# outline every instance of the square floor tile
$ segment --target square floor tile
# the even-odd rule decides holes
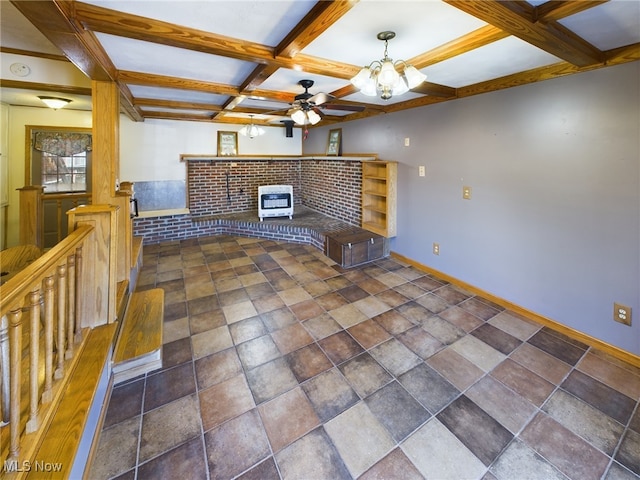
[[[452,433],[441,423],[437,419],[433,418],[409,437],[401,446],[403,451],[425,478],[432,478],[442,480],[477,479],[481,478],[486,469],[485,465]]]
[[[543,410],[559,423],[584,439],[608,455],[612,455],[624,431],[624,426],[613,420],[612,418],[586,403],[558,388],[543,406]]]
[[[249,370],[281,356],[281,354],[271,336],[269,335],[265,335],[243,343],[236,347],[240,360],[245,368],[245,369]]]
[[[318,342],[320,346],[324,351],[332,362],[337,365],[355,356],[364,351],[363,348],[347,333],[342,331],[323,339]]]
[[[390,382],[393,378],[370,354],[365,352],[354,358],[340,365],[339,368],[342,373],[362,399],[364,398]]]
[[[283,479],[302,479],[311,476],[320,479],[345,480],[352,478],[343,461],[327,434],[324,428],[318,428],[296,441],[276,454],[276,460]]]
[[[600,479],[604,472],[609,461],[607,457],[578,436],[574,434],[544,413],[540,413],[525,428],[520,437],[528,446],[536,451],[550,462],[563,473],[572,479]]]
[[[336,416],[352,406],[360,400],[358,396],[341,374],[335,369],[325,371],[301,385],[307,395],[321,421],[325,422]]]
[[[513,437],[511,433],[466,396],[462,395],[455,400],[437,415],[438,420],[444,425],[478,458],[488,467],[506,447]]]
[[[300,323],[296,323],[271,333],[271,335],[280,352],[285,355],[289,353],[313,342],[313,338],[308,333]]]
[[[285,357],[289,366],[294,374],[297,380],[301,383],[333,367],[332,363],[316,343],[304,347],[291,353]]]
[[[181,444],[192,438],[200,436],[202,429],[199,412],[197,396],[193,394],[164,405],[144,415],[142,421],[142,429],[140,437],[140,449],[138,462],[142,463]]]
[[[373,320],[369,319],[354,326],[349,328],[348,331],[364,349],[368,349],[391,338],[391,335]]]
[[[305,394],[300,388],[295,388],[262,405],[258,409],[273,451],[277,452],[319,425],[320,421]]]
[[[138,479],[153,478],[180,478],[187,479],[206,478],[207,472],[207,467],[202,439],[199,436],[184,443],[141,465],[138,470]]]
[[[399,376],[422,362],[422,359],[416,355],[399,341],[393,338],[369,350],[369,353],[384,367],[394,376]]]
[[[193,355],[195,359],[197,359],[226,349],[234,345],[228,327],[225,325],[191,336]]]
[[[398,447],[390,453],[359,477],[359,480],[385,480],[392,479],[415,480],[421,480],[424,478],[403,452]]]
[[[324,427],[347,467],[353,477],[358,477],[387,454],[396,445],[390,435],[375,417],[364,403],[359,403],[326,423]]]
[[[242,366],[235,349],[231,348],[206,357],[195,360],[195,367],[197,383],[200,390],[204,389],[210,386],[221,382],[242,373]]]
[[[396,442],[400,442],[405,439],[408,435],[428,420],[431,416],[429,412],[422,406],[397,382],[394,381],[380,389],[365,399],[365,402],[370,410],[389,432]]]
[[[203,427],[205,431],[215,427],[226,421],[252,409],[255,405],[251,392],[248,386],[244,375],[238,375],[223,382],[217,384],[199,392],[200,407]]]
[[[427,364],[439,373],[459,390],[464,391],[483,376],[484,372],[474,364],[463,357],[454,350],[449,347],[439,352],[426,360]]]
[[[433,414],[438,412],[456,398],[460,393],[460,391],[433,369],[427,365],[422,363],[399,377],[398,378],[399,382],[403,385],[406,390]]]
[[[284,358],[280,358],[261,365],[246,373],[247,380],[254,397],[256,404],[267,401],[295,387],[298,383],[294,375],[287,364]]]
[[[235,477],[259,461],[267,457],[270,453],[267,437],[256,409],[254,409],[209,431],[204,434],[208,464],[211,479],[219,479],[224,480]]]
[[[303,322],[305,328],[312,336],[316,340],[320,340],[340,331],[343,328],[328,314],[323,312],[323,314]]]

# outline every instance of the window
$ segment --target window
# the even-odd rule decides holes
[[[45,186],[44,194],[59,193],[90,192],[91,174],[91,158],[92,142],[91,129],[56,127],[26,127],[31,147],[27,167],[26,184]]]
[[[71,192],[86,191],[86,175],[87,151],[69,156],[60,156],[45,152],[42,152],[42,184],[45,188],[45,193],[54,192]]]

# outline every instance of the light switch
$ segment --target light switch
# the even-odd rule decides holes
[[[419,175],[420,177],[424,177],[425,175],[425,166],[419,166]]]

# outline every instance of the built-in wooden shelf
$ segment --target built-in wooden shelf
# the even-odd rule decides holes
[[[388,238],[396,236],[396,221],[397,195],[396,191],[397,177],[397,162],[389,161],[362,161],[362,228],[378,234]]]

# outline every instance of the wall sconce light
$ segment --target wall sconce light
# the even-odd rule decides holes
[[[64,98],[57,97],[45,96],[38,96],[38,98],[50,108],[56,110],[62,108],[72,101]]]

